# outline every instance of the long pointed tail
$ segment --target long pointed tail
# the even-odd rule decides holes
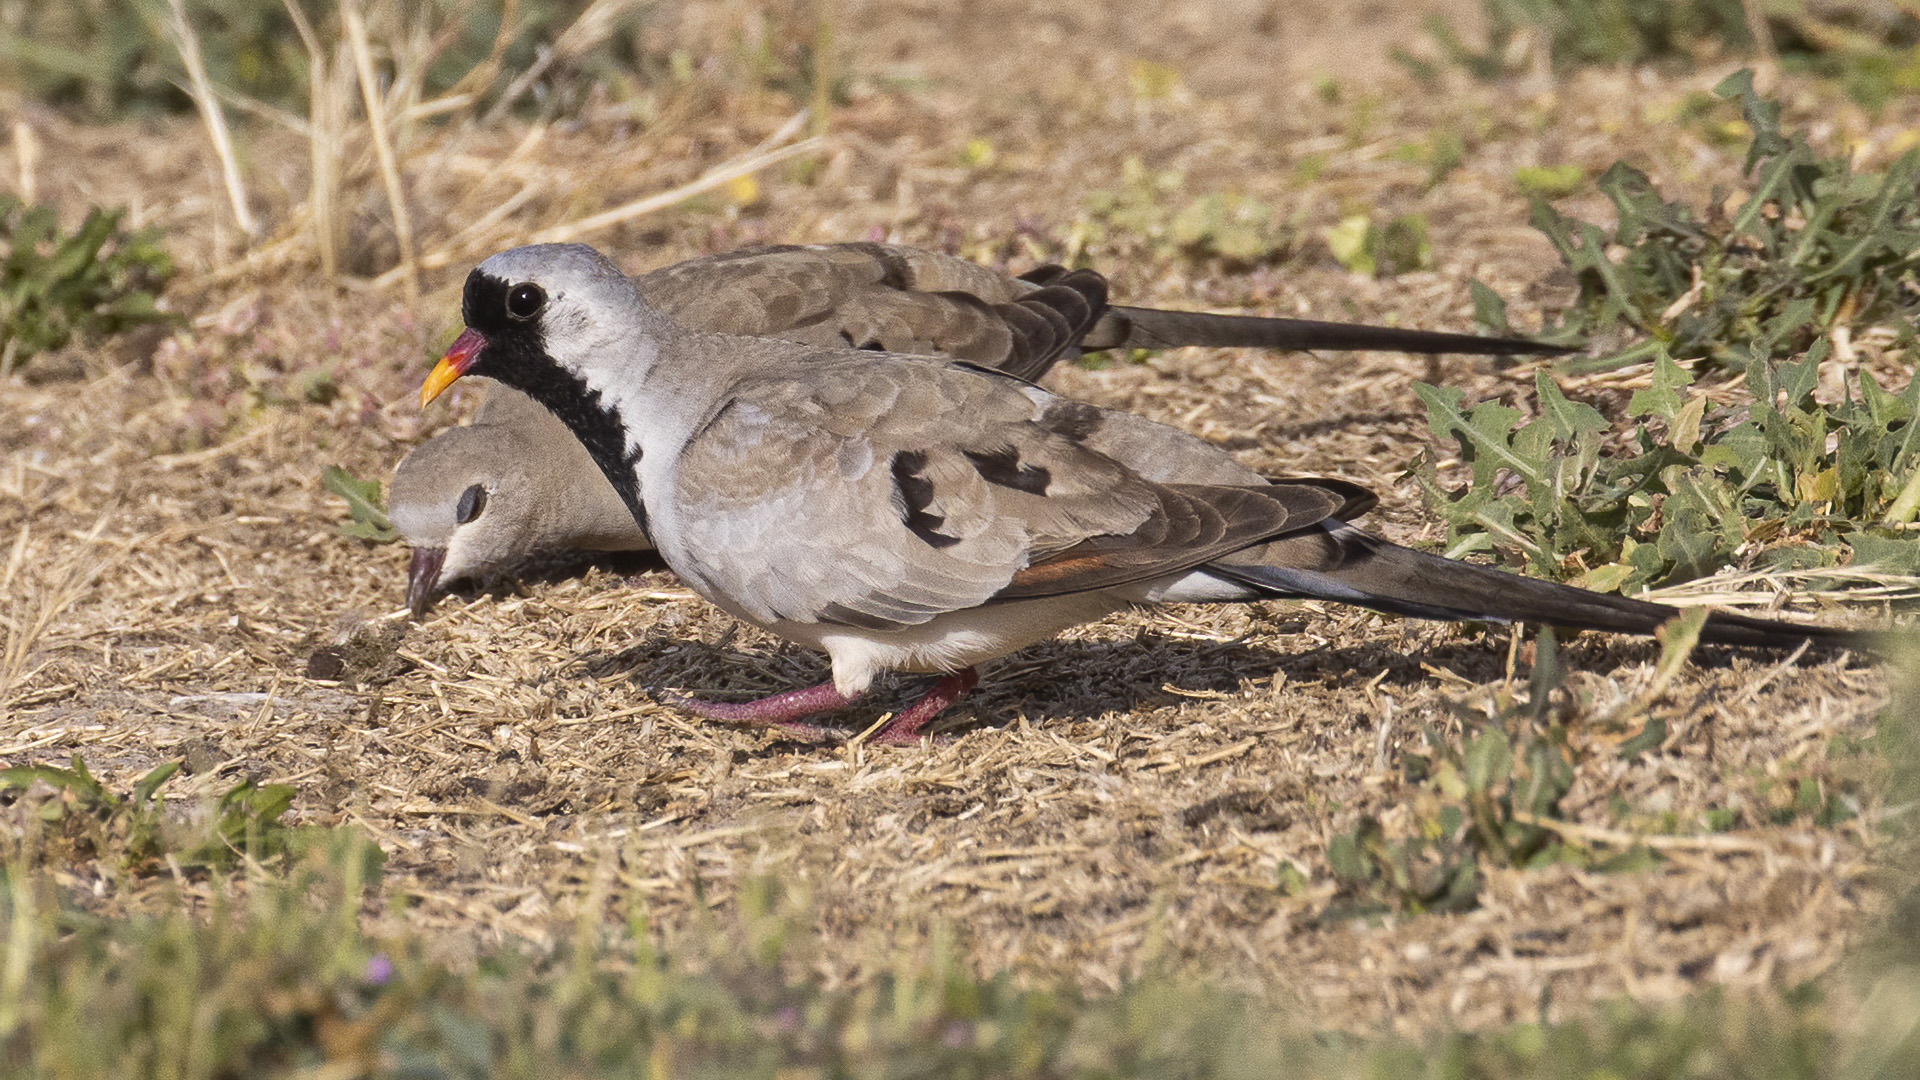
[[[1085,350],[1119,347],[1156,348],[1187,346],[1262,348],[1293,350],[1374,350],[1432,354],[1505,355],[1559,355],[1577,350],[1528,340],[1310,320],[1218,314],[1113,306],[1080,345]]]
[[[1463,563],[1398,546],[1341,523],[1330,522],[1325,529],[1288,536],[1208,565],[1208,570],[1277,597],[1329,599],[1408,616],[1454,621],[1476,620],[1533,622],[1571,628],[1647,635],[1680,612],[1676,608],[1524,577],[1475,564]],[[1794,648],[1804,643],[1875,652],[1874,634],[1713,611],[1702,629],[1702,642],[1744,646]]]

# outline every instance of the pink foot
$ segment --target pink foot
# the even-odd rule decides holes
[[[674,694],[661,695],[669,702],[707,719],[746,726],[773,729],[816,741],[844,737],[844,733],[828,728],[801,722],[801,718],[844,707],[857,699],[840,694],[831,681],[740,703],[713,702]]]
[[[912,745],[918,743],[921,736],[921,729],[977,685],[979,675],[975,668],[969,667],[956,673],[942,677],[910,707],[890,720],[873,735],[870,741],[875,744]]]

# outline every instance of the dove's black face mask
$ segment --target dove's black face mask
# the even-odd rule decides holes
[[[628,452],[627,424],[617,409],[603,401],[599,391],[591,388],[583,376],[554,360],[547,348],[543,321],[549,298],[539,285],[529,282],[511,283],[475,268],[465,280],[462,310],[467,327],[485,341],[466,373],[497,380],[523,392],[548,409],[574,433],[618,493],[643,531],[648,527],[638,483],[639,449]]]

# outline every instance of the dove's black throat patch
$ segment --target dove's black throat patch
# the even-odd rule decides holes
[[[615,489],[643,531],[647,531],[648,523],[638,484],[639,449],[627,452],[627,425],[620,412],[587,383],[583,376],[555,361],[547,350],[542,319],[516,320],[507,313],[506,297],[513,284],[476,269],[468,276],[463,293],[463,315],[468,326],[487,341],[467,373],[496,380],[521,391],[545,407],[576,436]]]

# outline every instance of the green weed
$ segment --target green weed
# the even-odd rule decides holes
[[[1878,109],[1895,95],[1920,90],[1920,11],[1909,5],[1818,4],[1789,0],[1750,5],[1731,0],[1481,0],[1488,32],[1483,47],[1468,45],[1444,16],[1431,16],[1426,26],[1443,60],[1487,81],[1523,73],[1534,53],[1543,54],[1556,71],[1598,65],[1711,63],[1728,55],[1776,54],[1784,69],[1836,80],[1850,97],[1867,108]],[[1440,65],[1396,48],[1394,58],[1423,81],[1437,80]],[[1764,30],[1765,48],[1755,38],[1756,25]]]
[[[173,263],[161,245],[157,228],[128,232],[120,228],[125,211],[92,209],[77,230],[63,234],[54,209],[44,206],[28,207],[12,196],[0,195],[0,243],[6,250],[0,258],[0,379],[41,352],[61,348],[74,341],[94,342],[139,326],[173,319],[157,306],[157,298],[173,273]]]
[[[163,29],[168,19],[168,0],[73,0],[61,4],[13,4],[0,11],[0,59],[16,70],[29,93],[41,100],[81,109],[102,118],[143,111],[183,112],[192,108],[177,50]],[[523,0],[501,4],[428,0],[392,17],[411,25],[393,27],[394,37],[431,41],[432,54],[421,89],[429,98],[446,92],[473,70],[495,61],[517,71],[537,63],[537,53],[589,6],[588,0]],[[186,0],[186,10],[214,85],[276,107],[304,113],[309,93],[309,57],[285,4],[255,0]],[[548,99],[579,97],[576,74],[612,78],[634,63],[615,64],[618,49],[633,42],[615,33],[602,48],[542,63]],[[307,4],[310,19],[324,30],[338,6]]]
[[[1644,335],[1644,343],[1578,366],[1595,371],[1647,359],[1658,346],[1680,359],[1707,359],[1732,368],[1803,352],[1838,327],[1889,326],[1911,346],[1914,320],[1920,313],[1920,147],[1905,153],[1882,173],[1855,172],[1846,157],[1818,158],[1800,135],[1781,133],[1779,104],[1754,93],[1749,72],[1739,72],[1720,83],[1715,93],[1738,104],[1751,133],[1745,168],[1751,184],[1737,208],[1727,212],[1725,192],[1717,192],[1703,211],[1662,200],[1649,177],[1620,161],[1598,178],[1597,186],[1614,204],[1619,221],[1611,231],[1562,214],[1541,198],[1533,199],[1531,219],[1578,282],[1578,296],[1560,324],[1545,331],[1555,341],[1622,330]],[[1485,313],[1501,322],[1497,309]]]
[[[1780,133],[1778,104],[1757,97],[1744,71],[1722,82],[1720,96],[1738,101],[1753,135],[1747,161],[1754,188],[1728,218],[1661,201],[1644,174],[1618,162],[1599,180],[1621,217],[1611,236],[1536,199],[1532,216],[1579,282],[1579,297],[1551,338],[1565,339],[1624,327],[1646,333],[1648,341],[1568,370],[1606,369],[1652,360],[1652,384],[1629,401],[1630,430],[1619,433],[1597,409],[1568,398],[1544,372],[1536,380],[1537,416],[1492,401],[1468,405],[1455,389],[1418,386],[1435,436],[1456,441],[1472,479],[1458,491],[1442,490],[1430,459],[1412,468],[1448,527],[1451,553],[1494,552],[1528,571],[1605,591],[1677,583],[1731,566],[1789,569],[1853,564],[1920,573],[1920,546],[1906,529],[1920,514],[1920,385],[1885,388],[1863,370],[1838,403],[1824,405],[1813,396],[1839,326],[1890,324],[1911,349],[1920,302],[1920,150],[1903,155],[1885,174],[1855,174],[1844,159],[1818,159],[1801,139]],[[1714,409],[1678,360],[1705,360],[1743,372],[1751,406]],[[1475,283],[1477,318],[1504,328],[1505,309],[1496,295]]]
[[[1322,238],[1337,261],[1351,272],[1366,275],[1391,276],[1416,270],[1433,268],[1433,256],[1425,216],[1420,214],[1403,215],[1379,224],[1368,214],[1357,214],[1346,218],[1322,231]]]
[[[168,762],[146,773],[124,797],[107,789],[76,754],[70,770],[46,765],[16,766],[0,770],[0,788],[27,798],[42,785],[51,793],[36,798],[30,813],[48,831],[38,838],[42,844],[86,858],[113,859],[135,874],[156,872],[164,861],[188,870],[230,868],[246,857],[260,862],[288,853],[290,829],[280,821],[296,793],[288,785],[261,785],[243,779],[214,799],[197,821],[168,815],[158,797],[161,788],[180,771],[180,762]]]
[[[1230,263],[1246,264],[1266,260],[1286,248],[1288,230],[1274,219],[1274,209],[1266,202],[1236,193],[1209,193],[1189,201],[1167,224],[1167,237],[1175,245],[1199,253],[1218,257]]]
[[[1274,260],[1285,256],[1297,231],[1297,223],[1281,220],[1270,204],[1242,194],[1213,192],[1181,200],[1186,178],[1176,170],[1151,170],[1140,159],[1131,157],[1123,162],[1120,186],[1092,192],[1074,228],[1078,240],[1073,249],[1106,240],[1110,235],[1145,241],[1165,255],[1185,254],[1219,258],[1231,263],[1243,264]]]
[[[1549,627],[1537,639],[1536,659],[1525,698],[1503,692],[1489,715],[1458,705],[1454,711],[1472,733],[1456,745],[1430,729],[1425,735],[1426,751],[1402,753],[1400,764],[1416,826],[1410,835],[1390,838],[1377,818],[1364,816],[1352,831],[1334,836],[1327,851],[1328,866],[1342,893],[1321,918],[1340,919],[1398,911],[1413,913],[1467,910],[1477,905],[1480,865],[1532,867],[1562,860],[1598,865],[1579,851],[1567,849],[1541,820],[1559,817],[1558,804],[1572,787],[1575,766],[1568,749],[1562,713],[1567,702],[1555,636]]]
[[[1524,421],[1521,411],[1493,401],[1467,405],[1457,389],[1417,385],[1435,436],[1455,441],[1472,477],[1459,491],[1442,488],[1431,458],[1417,458],[1411,471],[1448,527],[1449,553],[1491,552],[1536,574],[1606,591],[1679,583],[1729,566],[1789,569],[1854,564],[1904,573],[1920,572],[1920,544],[1904,528],[1920,509],[1920,382],[1889,393],[1864,371],[1841,402],[1824,406],[1812,396],[1827,349],[1821,342],[1800,362],[1755,362],[1745,371],[1751,406],[1713,410],[1705,396],[1687,391],[1692,379],[1664,350],[1657,352],[1651,385],[1629,401],[1630,430],[1618,434],[1597,409],[1566,397],[1546,372],[1536,374],[1537,417]]]

